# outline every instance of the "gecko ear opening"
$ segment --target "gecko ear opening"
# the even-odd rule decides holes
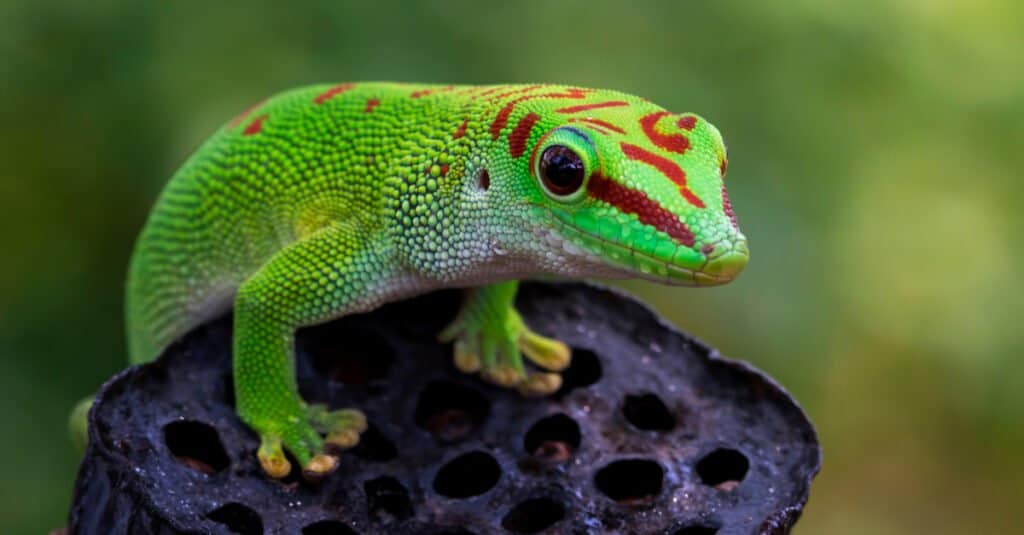
[[[490,177],[488,172],[486,168],[481,168],[476,174],[476,183],[478,188],[481,192],[485,192],[489,189],[490,185]]]

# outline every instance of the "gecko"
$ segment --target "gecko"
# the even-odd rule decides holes
[[[150,361],[191,329],[233,309],[232,367],[237,416],[260,437],[257,458],[266,475],[280,479],[292,470],[287,450],[308,478],[320,478],[336,469],[340,452],[355,445],[368,422],[361,411],[306,402],[298,393],[293,363],[295,330],[441,288],[465,288],[461,310],[438,338],[451,344],[456,369],[534,397],[557,391],[572,354],[567,344],[538,334],[526,325],[514,306],[518,280],[539,276],[570,278],[637,278],[670,285],[711,286],[732,281],[745,267],[750,253],[725,190],[726,148],[718,129],[697,114],[674,114],[645,99],[621,92],[550,84],[494,85],[432,85],[383,82],[323,84],[287,91],[258,103],[224,124],[191,155],[165,186],[140,233],[130,263],[126,287],[126,326],[131,363]]]

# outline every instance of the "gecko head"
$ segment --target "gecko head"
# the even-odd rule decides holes
[[[725,189],[726,151],[722,136],[712,124],[693,114],[674,115],[641,99],[618,93],[600,92],[575,105],[541,101],[530,107],[534,118],[525,141],[517,140],[513,129],[508,144],[523,143],[521,162],[508,161],[523,186],[518,193],[532,216],[527,219],[538,253],[548,264],[544,270],[567,276],[592,275],[614,277],[637,277],[675,285],[706,286],[728,283],[740,274],[749,259],[746,237],[740,231]]]

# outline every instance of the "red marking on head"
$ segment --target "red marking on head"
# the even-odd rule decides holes
[[[526,100],[538,98],[554,98],[577,99],[584,98],[587,92],[593,91],[576,88],[571,88],[563,92],[522,95],[508,102],[498,113],[490,126],[490,131],[492,136],[492,140],[496,140],[500,134],[501,130],[507,125],[508,120],[516,105],[521,102]]]
[[[323,93],[317,96],[314,100],[314,104],[322,104],[330,99],[355,87],[355,84],[351,83],[343,83],[332,87]]]
[[[628,106],[629,104],[623,101],[609,101],[605,102],[595,103],[568,107],[557,109],[556,112],[564,114],[571,114],[591,110],[612,107]]]
[[[464,119],[463,121],[457,129],[452,135],[453,139],[458,139],[464,136],[468,127],[468,119]]]
[[[247,117],[265,101],[261,100],[245,109],[239,114],[232,119],[229,124],[229,128],[234,128],[241,124],[243,120]]]
[[[448,174],[450,167],[448,164],[441,164],[440,169],[440,173],[442,176],[446,176]]]
[[[738,221],[734,213],[731,203],[727,194],[724,182],[721,188],[721,192],[723,204],[723,210],[729,219],[733,227],[737,230],[739,230],[739,226]]]
[[[676,125],[680,128],[690,131],[696,126],[697,117],[692,115],[686,115],[681,117],[677,120]]]
[[[662,118],[671,114],[667,111],[661,111],[646,115],[639,120],[640,124],[643,131],[653,144],[667,151],[683,154],[689,148],[690,144],[688,138],[681,134],[662,134],[656,130],[656,124]]]
[[[510,154],[513,158],[517,158],[525,152],[527,142],[533,127],[540,120],[540,116],[531,112],[522,118],[518,123],[513,131],[509,136],[509,150]]]
[[[720,161],[720,174],[723,178],[726,175],[728,163],[727,159],[723,157]]]
[[[704,208],[705,204],[688,188],[686,176],[685,172],[674,162],[637,146],[622,142],[620,145],[624,153],[628,158],[645,163],[654,167],[673,182],[677,184],[681,195],[692,205],[698,208]]]
[[[268,118],[268,114],[263,114],[258,116],[247,126],[243,132],[243,135],[247,136],[256,134],[261,132],[263,125],[264,121]]]
[[[469,119],[463,119],[462,122],[452,135],[452,139],[457,139],[467,134],[465,129],[469,127]]]
[[[499,101],[514,95],[527,93],[545,86],[542,84],[529,85],[531,86],[522,87],[509,91],[502,93],[496,94],[488,98],[488,100],[493,101]]]
[[[641,223],[649,225],[670,236],[687,247],[693,247],[695,243],[695,237],[686,224],[675,214],[665,209],[641,191],[632,189],[610,179],[595,171],[590,178],[587,188],[588,194],[597,199],[608,203],[625,213],[636,214]]]
[[[613,132],[620,134],[626,134],[626,131],[619,127],[609,122],[603,120],[586,117],[587,118],[574,118],[569,118],[569,122],[579,122],[588,124],[596,128],[603,133],[607,134]]]
[[[375,98],[367,99],[366,105],[364,111],[366,113],[371,113],[375,107],[376,107],[380,104],[380,100]]]

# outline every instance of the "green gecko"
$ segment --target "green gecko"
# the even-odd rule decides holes
[[[725,192],[726,148],[716,127],[694,114],[673,114],[642,98],[613,91],[551,85],[448,86],[393,83],[344,83],[291,90],[259,103],[224,125],[196,151],[167,184],[138,239],[127,282],[127,329],[132,363],[148,361],[193,327],[234,307],[233,363],[237,413],[260,437],[259,460],[267,475],[283,478],[292,468],[283,451],[291,452],[309,478],[322,476],[337,467],[337,451],[356,445],[367,421],[358,409],[328,410],[299,396],[293,369],[293,335],[297,328],[368,310],[394,300],[445,287],[468,287],[461,311],[439,339],[452,342],[456,368],[531,396],[555,392],[571,357],[568,346],[530,331],[513,306],[518,279],[538,275],[616,278],[635,277],[672,285],[709,286],[732,281],[747,263],[748,249]],[[527,370],[522,355],[535,366]]]

